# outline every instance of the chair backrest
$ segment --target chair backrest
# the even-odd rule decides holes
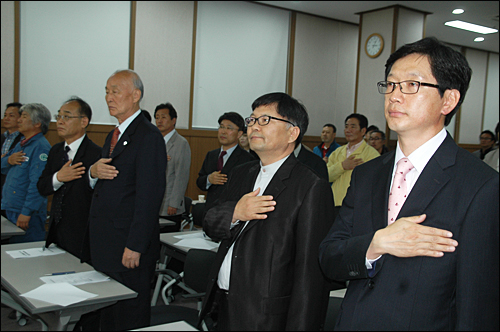
[[[189,197],[185,196],[184,199],[185,212],[183,213],[183,217],[187,217],[191,213],[192,199]]]
[[[205,203],[197,203],[197,204],[193,206],[192,211],[193,223],[198,226],[203,227],[203,221],[205,209]]]
[[[207,287],[209,274],[217,253],[209,250],[199,249],[190,249],[187,254],[184,264],[184,283],[190,288],[199,293],[205,292]]]

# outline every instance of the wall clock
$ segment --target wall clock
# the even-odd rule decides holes
[[[365,51],[367,55],[371,58],[375,58],[379,56],[381,53],[383,49],[384,43],[383,38],[380,34],[376,33],[372,33],[367,39],[365,45]]]

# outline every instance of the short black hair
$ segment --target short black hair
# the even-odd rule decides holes
[[[326,127],[330,127],[332,128],[334,133],[336,133],[336,127],[332,124],[330,123],[328,123],[324,125],[323,128]]]
[[[366,132],[379,130],[379,129],[378,127],[374,125],[370,125],[369,127],[368,125]]]
[[[244,131],[245,125],[245,123],[243,117],[239,114],[235,112],[227,112],[225,113],[219,117],[218,122],[219,126],[223,120],[228,120],[235,124],[238,127],[238,131]]]
[[[308,127],[309,119],[307,111],[304,105],[294,98],[285,93],[279,92],[275,92],[273,93],[265,94],[254,101],[252,105],[252,111],[261,106],[266,106],[275,105],[277,113],[296,125],[300,131],[299,135],[295,143],[296,146],[301,143],[303,137]]]
[[[445,127],[449,124],[452,118],[460,107],[465,97],[471,79],[472,71],[464,55],[441,42],[434,37],[428,37],[415,42],[404,45],[394,52],[390,56],[386,63],[385,76],[386,80],[393,65],[396,61],[411,54],[419,54],[428,57],[432,73],[436,80],[439,86],[438,90],[442,98],[445,91],[449,89],[455,89],[459,91],[460,95],[460,99],[456,106],[445,118]]]
[[[175,118],[177,118],[177,113],[175,109],[171,103],[170,102],[166,102],[166,103],[158,105],[155,109],[154,114],[155,119],[156,117],[156,115],[159,110],[164,109],[168,109],[169,111],[169,115],[172,121]]]
[[[359,119],[358,120],[360,126],[360,130],[368,127],[368,119],[363,115],[358,113],[354,113],[347,116],[344,123],[345,123],[351,118]]]
[[[24,105],[18,102],[12,102],[14,103],[9,103],[6,105],[6,109],[10,107],[16,107],[18,110],[19,115],[21,115],[21,113],[22,113],[20,109],[20,108]]]
[[[79,114],[88,118],[90,125],[90,123],[92,116],[92,111],[90,105],[82,99],[77,96],[73,96],[63,103],[64,104],[75,101],[79,104]]]

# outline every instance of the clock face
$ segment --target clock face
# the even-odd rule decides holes
[[[376,34],[372,34],[368,39],[366,43],[366,47],[365,47],[367,55],[371,57],[376,57],[381,53],[383,46],[383,40],[380,35]]]

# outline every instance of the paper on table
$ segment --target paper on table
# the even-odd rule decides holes
[[[199,231],[197,232],[192,233],[188,234],[184,234],[176,235],[173,237],[180,239],[191,239],[196,238],[205,239],[209,239],[204,233],[203,231]]]
[[[84,272],[74,273],[69,274],[48,276],[40,277],[41,280],[47,284],[52,283],[68,283],[72,285],[79,285],[84,284],[101,282],[110,280],[109,277],[97,271],[88,271]]]
[[[42,256],[48,256],[60,254],[67,252],[57,247],[49,247],[44,250],[41,248],[35,248],[19,250],[7,251],[5,252],[15,259],[22,258],[30,258]]]
[[[25,297],[51,303],[62,306],[66,306],[83,301],[90,298],[98,296],[96,294],[90,293],[82,290],[68,283],[58,283],[54,284],[45,284],[34,289],[28,292],[20,295]]]
[[[189,238],[191,239],[184,239],[176,243],[175,245],[198,249],[205,249],[210,250],[219,246],[219,244],[205,239],[193,238]]]

